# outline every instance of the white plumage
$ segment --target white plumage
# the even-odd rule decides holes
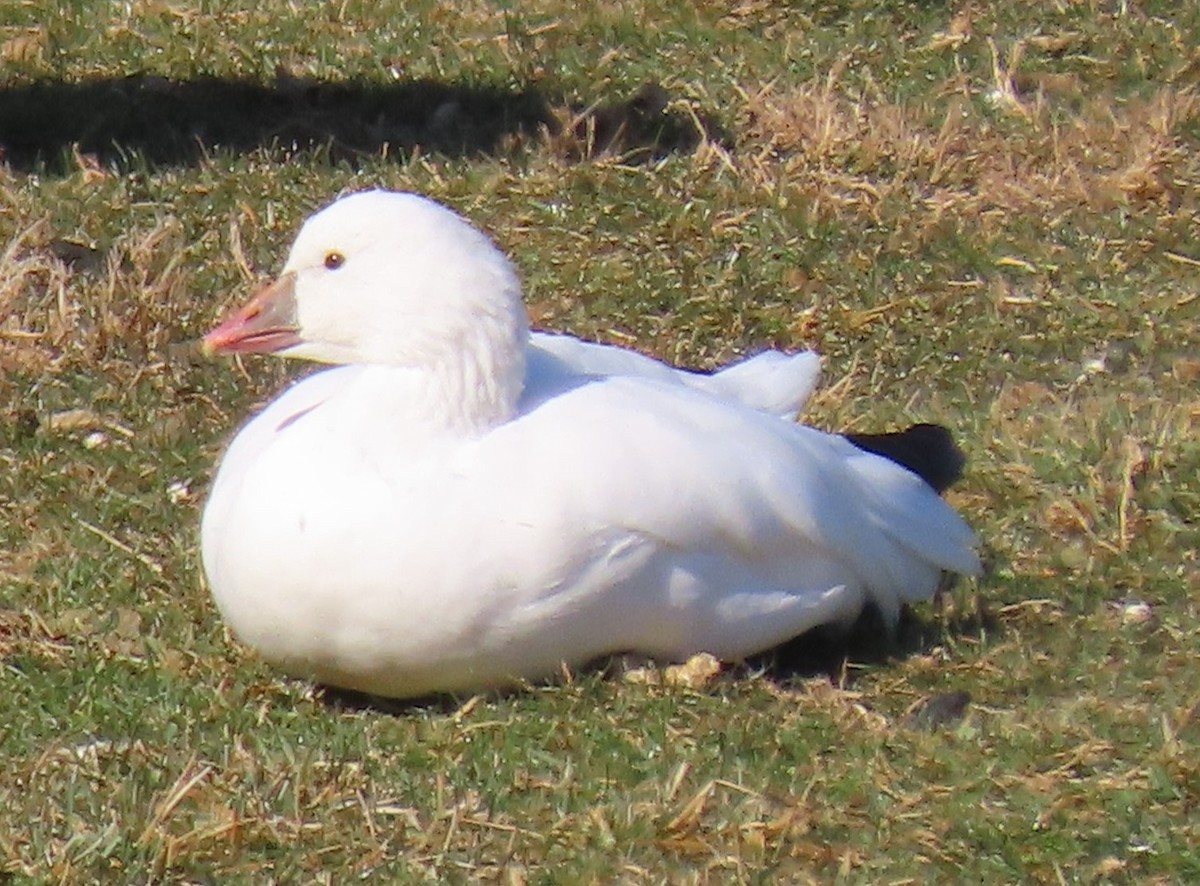
[[[976,574],[975,537],[953,510],[916,475],[837,437],[779,419],[800,410],[816,379],[816,355],[762,355],[709,377],[683,373],[632,352],[529,332],[515,273],[495,245],[453,212],[419,196],[376,191],[351,195],[313,216],[299,233],[280,280],[205,339],[210,352],[271,351],[346,365],[312,375],[289,388],[241,430],[221,462],[202,521],[202,560],[215,600],[237,636],[283,670],[329,684],[394,697],[496,686],[552,673],[608,653],[632,651],[672,660],[702,651],[737,660],[825,623],[851,621],[869,598],[892,618],[902,602],[929,598],[943,570]]]

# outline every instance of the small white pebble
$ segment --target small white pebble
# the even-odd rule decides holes
[[[1096,376],[1107,372],[1107,366],[1103,356],[1094,356],[1083,360],[1081,364],[1081,372],[1075,380],[1075,385],[1080,385],[1085,383]]]
[[[1122,613],[1122,619],[1125,624],[1143,624],[1149,621],[1153,615],[1152,608],[1148,603],[1138,600],[1129,600],[1123,602],[1121,611]]]
[[[190,489],[188,483],[182,480],[174,480],[167,487],[167,497],[172,504],[178,504],[186,500],[190,495]]]
[[[104,432],[100,431],[93,431],[85,436],[83,440],[83,446],[89,450],[98,448],[107,444],[108,438]]]
[[[1002,89],[995,88],[985,93],[984,97],[985,101],[994,106],[998,106],[1010,100],[1008,96]]]

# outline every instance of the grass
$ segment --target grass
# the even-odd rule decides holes
[[[26,0],[0,9],[0,657],[0,862],[7,882],[644,882],[1195,882],[1200,679],[1197,657],[1200,359],[1197,353],[1200,184],[1200,14],[1186,4],[1108,2],[945,6],[920,3],[368,3],[322,4],[315,13],[281,2],[84,4]],[[202,582],[195,543],[210,471],[233,428],[297,368],[263,360],[204,363],[187,346],[260,277],[276,269],[300,220],[341,191],[375,185],[419,190],[454,205],[493,233],[520,265],[536,325],[637,348],[702,368],[769,346],[819,349],[827,382],[806,420],[822,427],[868,429],[927,419],[951,426],[972,460],[953,498],[989,548],[990,574],[916,614],[909,643],[889,657],[856,650],[834,678],[733,668],[701,687],[628,682],[592,673],[509,696],[460,699],[393,712],[325,704],[306,684],[282,679],[226,635]],[[966,691],[964,716],[919,716],[921,703]]]

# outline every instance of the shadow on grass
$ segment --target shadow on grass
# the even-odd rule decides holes
[[[852,665],[879,666],[924,653],[959,638],[978,638],[985,634],[993,635],[999,631],[1000,623],[990,612],[978,606],[971,611],[949,617],[924,617],[908,606],[902,609],[899,621],[893,630],[889,629],[879,610],[869,604],[849,629],[828,625],[816,628],[748,660],[746,666],[778,681],[826,675],[835,683],[853,682]]]
[[[15,171],[69,172],[75,167],[72,152],[94,156],[105,165],[139,159],[154,165],[197,165],[212,151],[246,152],[265,147],[295,152],[323,148],[333,163],[386,154],[404,156],[417,150],[449,156],[506,154],[531,138],[547,140],[572,159],[605,154],[636,162],[694,148],[703,138],[724,139],[713,122],[673,106],[669,95],[659,85],[647,84],[627,98],[600,101],[586,107],[572,107],[537,90],[419,80],[392,83],[334,82],[282,76],[269,85],[254,80],[207,77],[179,81],[143,74],[120,78],[98,78],[75,83],[52,81],[0,86],[0,158]]]
[[[396,699],[320,684],[315,689],[314,698],[317,703],[337,713],[349,713],[368,712],[400,717],[420,713],[449,716],[461,708],[472,696],[468,694],[460,696],[443,694],[403,699]],[[502,695],[502,691],[494,691],[487,694],[497,698]]]

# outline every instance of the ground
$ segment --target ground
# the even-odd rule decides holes
[[[0,8],[0,747],[0,862],[8,882],[695,882],[1192,882],[1200,880],[1198,596],[1200,223],[1200,6],[1151,2],[745,3],[136,2],[98,5],[27,0]],[[804,420],[827,429],[875,430],[925,420],[949,426],[971,460],[951,499],[985,541],[989,571],[912,614],[894,645],[858,641],[829,668],[740,667],[694,681],[584,673],[508,695],[444,700],[398,710],[340,703],[269,669],[225,632],[197,565],[198,518],[213,467],[232,430],[301,367],[255,357],[240,363],[200,360],[194,340],[275,269],[301,219],[342,191],[372,186],[419,190],[452,205],[491,232],[521,268],[535,325],[627,346],[701,369],[768,347],[815,348],[826,357],[823,389]]]

